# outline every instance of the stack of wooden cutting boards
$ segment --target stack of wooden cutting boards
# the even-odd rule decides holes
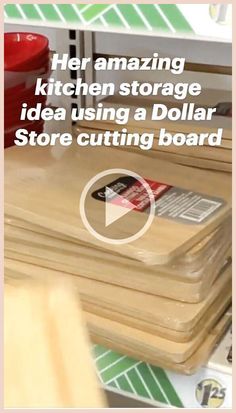
[[[86,120],[80,121],[77,125],[77,130],[81,132],[86,131],[94,132],[94,130],[103,132],[107,130],[116,131],[120,131],[125,128],[130,133],[154,133],[154,140],[152,148],[148,150],[143,150],[136,146],[125,147],[125,149],[145,156],[178,164],[204,169],[228,173],[232,173],[232,120],[230,113],[232,110],[231,101],[232,97],[230,92],[226,92],[214,90],[207,90],[198,97],[191,97],[190,102],[186,98],[185,103],[195,103],[195,104],[205,108],[212,107],[217,107],[216,115],[209,121],[179,121],[161,120],[157,121],[151,120],[152,107],[156,103],[160,103],[166,105],[169,109],[173,107],[182,107],[182,103],[165,98],[158,99],[153,97],[151,98],[142,98],[113,96],[105,99],[102,102],[104,108],[129,108],[130,114],[128,124],[121,125],[112,120],[91,122]],[[172,144],[165,146],[159,144],[159,136],[161,127],[173,136],[178,133],[182,133],[186,134],[194,132],[198,134],[203,133],[216,133],[219,127],[224,129],[220,146],[210,146],[207,140],[204,141],[204,145],[192,146],[183,145],[179,146]],[[135,121],[133,118],[135,111],[138,107],[142,107],[146,109],[148,118],[144,121]],[[121,146],[117,149],[123,149]]]
[[[67,148],[57,147],[49,148],[31,147],[6,149],[5,154],[5,273],[8,277],[50,278],[55,277],[71,279],[80,294],[91,337],[96,342],[131,356],[159,366],[190,374],[206,361],[214,347],[231,322],[231,180],[228,174],[206,171],[147,158],[147,157],[110,148],[78,148],[76,143]],[[111,168],[128,169],[150,181],[167,184],[177,194],[191,194],[203,201],[204,209],[198,210],[200,219],[175,219],[170,215],[160,214],[158,208],[151,226],[142,237],[127,244],[113,244],[100,241],[87,231],[80,216],[79,203],[81,194],[86,184],[97,174]],[[109,235],[126,238],[128,230],[136,227],[142,213],[132,210],[125,217],[113,223]],[[86,204],[86,213],[92,217],[97,229],[103,226],[104,215],[104,204],[89,194]],[[103,177],[103,185],[109,185],[116,177]]]

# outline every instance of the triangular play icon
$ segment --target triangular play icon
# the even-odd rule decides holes
[[[115,192],[110,188],[106,187],[106,192],[105,213],[105,225],[106,227],[110,225],[119,219],[124,216],[132,210],[136,208],[136,205],[133,204],[123,197]],[[114,196],[118,202],[119,205],[114,204],[109,200]]]

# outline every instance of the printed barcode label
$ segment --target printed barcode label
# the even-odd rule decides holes
[[[225,205],[225,201],[217,197],[208,196],[204,194],[158,182],[145,178],[146,182],[152,191],[155,199],[155,215],[161,218],[168,219],[183,223],[187,225],[196,225],[201,224],[210,218],[213,214],[218,213],[219,209]],[[92,197],[100,201],[107,202],[126,208],[130,208],[134,211],[150,213],[150,200],[145,188],[143,188],[139,181],[135,178],[131,176],[122,176],[110,182],[103,187],[98,189],[92,193]]]
[[[200,223],[201,222],[208,216],[214,212],[217,208],[219,208],[222,204],[219,202],[212,201],[208,199],[200,199],[197,203],[192,206],[179,216],[182,218],[192,221]]]
[[[190,225],[194,224],[196,225],[201,224],[207,220],[213,215],[218,213],[219,210],[226,202],[222,199],[214,197],[208,197],[203,194],[186,190],[181,188],[176,187],[172,187],[167,190],[160,198],[158,198],[155,204],[155,212],[156,216],[157,216],[185,223]]]

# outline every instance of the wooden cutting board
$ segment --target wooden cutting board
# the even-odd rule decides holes
[[[144,270],[164,272],[168,274],[176,275],[180,278],[189,278],[189,281],[194,282],[201,278],[201,270],[206,266],[209,259],[213,260],[224,248],[228,249],[232,242],[231,230],[232,224],[231,217],[223,221],[219,227],[191,248],[184,254],[165,266],[157,266],[157,268],[147,266]],[[22,242],[30,240],[30,243],[39,242],[40,237],[44,245],[63,248],[63,250],[78,253],[77,248],[80,248],[80,254],[93,253],[98,259],[103,256],[103,260],[110,260],[112,261],[118,257],[120,262],[124,262],[127,266],[134,265],[137,271],[140,267],[140,264],[134,260],[130,261],[120,255],[108,253],[90,244],[76,242],[71,238],[56,232],[28,222],[20,219],[15,218],[5,215],[5,237],[9,239],[14,240],[17,236]],[[42,238],[41,235],[47,235]]]
[[[199,347],[203,343],[207,336],[208,335],[201,332],[194,338],[190,341],[185,343],[178,343],[164,339],[155,335],[149,334],[140,330],[132,328],[120,323],[100,317],[98,315],[87,313],[86,316],[89,330],[92,334],[92,339],[95,335],[103,338],[108,339],[117,344],[117,351],[119,351],[118,346],[123,344],[133,352],[137,351],[141,354],[142,352],[147,354],[153,358],[155,357],[159,360],[166,361],[170,363],[182,363],[190,358]]]
[[[211,267],[214,266],[216,261],[219,268],[231,246],[232,241],[229,232],[231,228],[231,220],[227,221],[215,231],[192,248],[184,255],[165,266],[148,266],[139,262],[95,248],[91,245],[71,242],[70,238],[57,238],[57,234],[45,230],[40,227],[27,224],[25,229],[23,221],[7,219],[10,224],[5,223],[5,240],[20,243],[19,248],[22,253],[26,253],[25,244],[30,247],[47,248],[48,252],[53,250],[53,252],[63,251],[64,255],[67,251],[73,258],[80,260],[82,258],[90,260],[91,255],[97,260],[101,261],[102,266],[104,262],[113,267],[118,265],[122,268],[131,268],[138,272],[150,273],[156,275],[166,274],[165,277],[173,278],[187,282],[196,282],[203,278],[208,278]],[[75,265],[79,265],[79,261],[75,261]]]
[[[132,327],[134,327],[152,334],[156,334],[169,340],[179,342],[184,342],[189,341],[199,333],[199,331],[209,331],[213,324],[229,303],[231,298],[231,289],[222,300],[221,294],[213,303],[205,315],[204,313],[202,317],[192,330],[184,331],[178,331],[163,327],[152,322],[152,320],[148,321],[144,321],[137,318],[131,317],[111,310],[95,304],[87,303],[86,299],[83,299],[83,295],[81,296],[83,307],[83,309],[96,314],[100,316],[120,322]],[[66,279],[70,279],[74,286],[80,289],[80,277],[75,277],[70,274],[64,274]],[[58,275],[54,270],[50,273]],[[10,269],[12,266],[12,260],[10,260]],[[21,263],[19,263],[19,268],[21,268]],[[13,270],[11,273],[13,278]]]
[[[120,323],[137,329],[166,339],[178,343],[191,341],[195,337],[201,332],[205,331],[209,332],[215,324],[218,319],[220,319],[225,310],[231,302],[231,291],[229,291],[222,301],[221,295],[212,305],[207,312],[203,316],[192,330],[184,331],[177,331],[166,328],[152,323],[152,321],[146,322],[137,318],[127,316],[123,314],[113,311],[109,310],[109,311],[100,306],[86,303],[88,302],[82,300],[83,310],[107,319],[116,321]]]
[[[124,343],[117,343],[112,341],[110,337],[100,337],[95,330],[97,325],[90,320],[90,335],[93,341],[115,351],[125,354],[138,360],[142,360],[159,367],[190,375],[195,373],[199,368],[207,362],[211,353],[224,334],[231,322],[231,312],[227,311],[220,321],[216,325],[208,335],[202,344],[192,356],[183,363],[172,363],[167,361],[162,358],[158,358],[156,354],[149,354],[145,351],[140,352],[138,348],[134,347],[132,349]],[[95,319],[99,322],[98,317]],[[102,317],[99,321],[102,322]]]
[[[66,149],[59,146],[51,149],[40,147],[10,148],[5,151],[5,210],[8,214],[62,233],[85,242],[89,242],[108,250],[115,251],[127,256],[152,264],[164,264],[189,249],[206,235],[213,231],[231,212],[230,202],[231,194],[231,182],[219,174],[213,174],[187,168],[169,163],[148,159],[144,157],[108,148],[78,148],[75,143]],[[200,192],[210,197],[221,197],[226,203],[208,220],[201,224],[180,223],[168,218],[155,217],[151,228],[139,239],[129,244],[121,245],[111,245],[98,240],[84,228],[79,212],[79,201],[83,188],[94,175],[112,167],[130,169],[148,179],[183,188],[187,190]],[[136,228],[140,223],[140,212],[131,211],[124,217],[111,225],[107,236],[116,237],[126,237],[128,229]],[[88,215],[93,217],[97,230],[104,230],[104,207],[103,203],[89,196],[86,206],[86,211]],[[106,176],[102,182],[109,184]],[[108,181],[113,181],[111,176]],[[98,186],[103,186],[101,181]]]
[[[128,125],[129,126],[139,127],[151,129],[153,130],[162,128],[166,128],[166,130],[175,130],[176,132],[189,133],[195,132],[196,133],[211,133],[216,132],[218,128],[223,128],[223,138],[225,139],[232,140],[232,118],[225,117],[221,116],[213,116],[212,120],[208,121],[180,121],[182,120],[175,121],[171,121],[167,119],[160,121],[151,121],[151,110],[150,106],[145,106],[145,104],[140,103],[140,99],[134,100],[129,104],[128,100],[119,98],[118,100],[116,96],[109,96],[102,101],[104,107],[111,107],[116,109],[121,108],[130,108],[130,113]],[[147,111],[147,116],[145,121],[136,121],[132,118],[137,107],[145,107]],[[83,121],[79,123],[85,127],[90,127],[91,122]],[[109,121],[108,119],[107,123],[112,123],[115,121]],[[177,105],[171,105],[171,107],[176,106]]]
[[[213,252],[204,268],[201,269],[201,279],[194,282],[186,282],[183,276],[169,277],[168,272],[161,272],[158,267],[149,267],[141,263],[122,257],[115,257],[99,251],[94,251],[90,248],[69,243],[25,230],[24,230],[5,224],[5,256],[8,257],[58,270],[77,275],[149,293],[188,302],[199,302],[207,295],[220,270],[229,256],[231,252],[229,248],[230,243],[226,241],[225,245],[221,245]],[[182,274],[185,275],[185,270],[183,266]],[[188,281],[190,277],[186,277]]]
[[[37,249],[36,253],[31,250],[28,254],[20,253],[17,249],[17,244],[11,246],[6,240],[5,257],[21,261],[27,263],[45,267],[53,270],[62,271],[70,275],[84,277],[130,289],[140,291],[144,293],[165,297],[189,303],[197,303],[205,299],[210,290],[215,279],[218,276],[220,267],[216,265],[215,273],[212,272],[212,277],[196,283],[184,283],[180,281],[161,277],[157,275],[143,274],[136,277],[134,271],[119,271],[118,265],[116,271],[112,268],[111,272],[107,272],[107,267],[102,265],[101,261],[96,260],[97,266],[99,263],[99,270],[95,271],[90,261],[81,261],[81,265],[73,265],[73,259],[70,255],[61,257],[61,251],[51,259],[45,258],[47,251],[40,251]],[[113,277],[117,271],[117,278]],[[227,262],[231,262],[230,257]]]
[[[171,329],[179,331],[185,331],[193,329],[200,319],[205,311],[206,312],[220,294],[223,300],[225,290],[231,287],[230,268],[225,274],[218,278],[207,297],[199,303],[193,304],[187,303],[183,303],[158,296],[149,295],[132,290],[128,290],[121,287],[114,286],[83,278],[80,279],[79,288],[80,293],[83,298],[88,304],[96,304],[108,310],[119,312],[122,314],[149,322],[151,319],[153,323]]]
[[[134,153],[138,155],[142,155],[159,161],[159,160],[168,162],[172,162],[178,165],[197,168],[212,171],[230,173],[232,172],[232,164],[224,162],[212,160],[213,159],[194,158],[189,156],[185,156],[177,154],[164,152],[160,150],[155,150],[144,151],[139,148],[131,147],[127,147],[123,148],[119,147],[117,149],[122,151],[126,151],[130,153]]]
[[[158,143],[154,141],[153,147],[148,150],[142,150],[141,148],[133,146],[125,147],[117,147],[116,149],[132,152],[142,155],[164,160],[182,165],[200,168],[225,172],[232,172],[232,151],[221,147],[219,148],[200,146],[190,147],[185,145],[180,147],[174,145],[166,146],[158,146]],[[100,124],[93,123],[93,129],[82,128],[80,125],[75,128],[75,136],[80,133],[89,133],[93,132],[99,133],[101,130]],[[122,126],[116,125],[111,127],[109,124],[105,124],[102,129],[105,130],[121,130]],[[128,132],[140,132],[137,130],[128,128]]]
[[[159,358],[176,363],[180,363],[188,359],[197,349],[206,336],[207,332],[202,330],[188,342],[182,343],[173,342],[164,338],[139,330],[135,330],[135,336],[133,328],[115,321],[103,318],[100,323],[97,315],[91,314],[88,319],[89,325],[92,320],[100,336],[110,337],[114,341],[118,343],[126,343],[127,346],[137,348],[150,354],[154,354]],[[42,268],[30,266],[26,264],[22,264],[18,262],[11,262],[7,259],[5,270],[8,279],[13,280],[18,283],[22,282],[24,276],[31,280],[31,284],[39,282],[42,276],[46,281],[46,270]],[[39,304],[34,294],[30,295],[32,287],[28,293],[28,301],[24,295],[24,297],[27,304],[29,300],[40,305],[40,312],[43,308],[44,316],[44,320],[48,318],[51,320],[50,312],[51,306],[51,299],[54,304],[54,299],[52,295],[48,308],[45,302],[45,288],[42,284],[41,296],[44,300]],[[76,301],[74,303],[75,308],[67,307],[65,316],[67,321],[75,315]],[[230,290],[230,286],[228,282],[228,288],[225,287],[222,291],[222,299],[228,298],[228,293]],[[68,339],[73,341],[73,336],[66,335],[66,341],[63,341],[64,345]],[[58,283],[62,282],[59,272],[57,277],[56,273],[54,281],[58,278]],[[48,271],[48,279],[54,276],[53,272]],[[62,300],[60,315],[64,310],[64,303]],[[59,297],[63,296],[63,289],[61,283],[61,289]],[[50,331],[55,331],[52,324],[50,322]],[[61,321],[59,316],[57,322],[61,328]],[[17,273],[22,278],[16,281]],[[54,296],[54,284],[51,291]],[[81,287],[78,288],[83,297]],[[75,344],[73,342],[73,348],[76,352]],[[59,337],[63,337],[61,330],[61,335],[59,332]],[[38,275],[38,281],[34,278]],[[14,332],[14,322],[12,326]],[[30,308],[27,310],[29,315]],[[53,342],[57,341],[55,337]],[[70,328],[74,325],[71,323]],[[60,305],[60,300],[57,304]],[[69,294],[68,300],[71,296]],[[63,334],[65,334],[64,328]]]
[[[181,155],[183,158],[187,156],[187,157],[199,159],[201,161],[206,160],[210,161],[211,160],[219,162],[227,163],[232,164],[232,151],[224,148],[202,147],[200,146],[192,148],[188,146],[183,146],[183,147],[171,145],[170,146],[154,145],[152,149],[156,152],[163,152],[172,154]]]
[[[193,329],[194,327],[208,310],[220,294],[224,298],[224,290],[228,291],[231,286],[231,265],[229,265],[221,276],[216,281],[206,299],[199,303],[195,304],[183,303],[165,298],[144,293],[84,278],[79,278],[79,291],[83,300],[90,304],[95,304],[105,308],[105,309],[117,312],[149,322],[150,320],[154,323],[164,327],[178,331],[185,331]],[[65,278],[65,274],[44,268],[21,262],[5,259],[5,269],[6,275],[10,270],[10,273],[22,274],[29,277],[57,277],[61,275]]]
[[[8,275],[5,280],[4,297],[4,408],[67,408],[106,407],[105,398],[101,391],[92,361],[92,357],[90,353],[90,345],[84,325],[78,298],[74,293],[69,282],[57,280],[57,284],[44,280],[43,284],[39,280],[19,279],[12,278]]]
[[[208,159],[213,159],[222,161],[227,162],[231,162],[232,141],[227,139],[222,138],[220,146],[216,146],[214,147],[209,145],[208,141],[205,141],[203,146],[189,146],[185,145],[181,146],[177,146],[172,144],[168,146],[159,145],[159,139],[160,129],[156,130],[139,127],[133,127],[129,125],[125,129],[130,133],[150,133],[154,134],[154,140],[152,149],[159,150],[197,157]],[[78,131],[95,130],[104,131],[109,130],[113,131],[116,130],[120,131],[124,129],[124,125],[120,125],[115,123],[100,122],[94,121],[96,122],[86,122],[86,126],[82,126],[84,122],[76,124],[75,131],[80,132]],[[177,131],[168,129],[168,132],[174,135]]]

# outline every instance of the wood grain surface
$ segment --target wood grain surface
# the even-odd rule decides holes
[[[207,172],[159,161],[152,160],[142,156],[108,148],[78,148],[75,144],[67,148],[58,147],[48,148],[38,147],[21,149],[16,147],[5,150],[5,210],[7,214],[61,233],[83,242],[89,242],[106,250],[115,251],[123,255],[143,261],[150,264],[163,264],[184,253],[216,228],[225,218],[231,214],[231,180],[223,174]],[[201,224],[185,224],[161,217],[155,217],[152,225],[144,235],[137,240],[125,245],[111,245],[98,240],[85,229],[79,213],[79,201],[83,188],[94,175],[112,167],[130,169],[144,177],[160,182],[224,199],[226,204],[208,220]],[[127,215],[110,226],[107,236],[112,237],[125,237],[140,224],[140,213],[131,210]],[[104,229],[104,204],[89,196],[86,205],[86,214],[91,217],[98,231]],[[103,178],[98,185],[107,184],[107,178]],[[111,176],[108,181],[113,181]]]

